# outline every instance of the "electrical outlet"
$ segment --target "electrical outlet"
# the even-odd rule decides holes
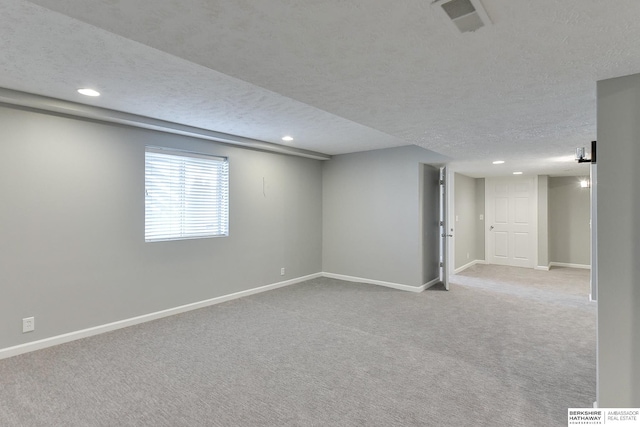
[[[35,327],[35,318],[33,317],[27,317],[29,318],[24,318],[22,319],[23,325],[23,333],[34,331]]]
[[[280,271],[281,276],[284,276],[285,274],[285,269],[283,266]]]
[[[467,254],[467,259],[471,258],[470,257],[470,255],[468,252]]]
[[[484,220],[484,215],[482,214],[479,215],[479,220]]]

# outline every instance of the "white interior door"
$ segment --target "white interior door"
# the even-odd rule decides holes
[[[485,178],[486,226],[486,258],[488,263],[532,268],[536,266],[537,254],[537,177],[524,177],[494,178]]]
[[[452,237],[453,229],[448,229],[448,197],[447,193],[449,184],[448,182],[447,171],[446,167],[441,167],[440,172],[440,227],[439,231],[440,235],[440,263],[439,278],[446,290],[449,290],[449,269],[448,262],[450,251],[449,242],[450,244],[449,238]]]

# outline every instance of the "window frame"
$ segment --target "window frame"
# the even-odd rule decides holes
[[[229,157],[221,156],[170,148],[147,145],[145,149],[145,183],[145,243],[167,241],[201,239],[223,237],[229,237]],[[207,203],[215,216],[212,223],[217,223],[211,233],[207,233],[193,224],[207,219],[205,215],[199,215],[198,209],[193,206],[189,209],[190,204]],[[155,209],[163,209],[157,205],[164,205],[169,213],[165,216],[166,222],[164,233],[161,225],[150,225],[152,221],[162,219],[162,212],[153,213],[154,206],[150,202],[150,191],[164,192],[164,198],[156,198]],[[163,166],[172,174],[180,176],[171,176],[168,172],[164,178],[155,171],[156,180],[152,182],[152,165],[155,159],[156,168]],[[202,184],[202,170],[209,168],[208,172],[215,172],[216,176],[212,178],[211,184]],[[193,196],[194,188],[196,193],[212,190],[200,198]],[[166,160],[166,164],[161,164],[163,156]],[[216,191],[222,194],[215,195]],[[187,184],[190,180],[192,185]]]

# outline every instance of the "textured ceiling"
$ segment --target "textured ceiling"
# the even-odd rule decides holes
[[[509,173],[515,169],[533,173],[586,174],[589,169],[570,160],[577,146],[587,146],[596,134],[595,81],[640,72],[640,0],[538,0],[482,0],[493,24],[472,33],[459,34],[432,1],[328,0],[213,1],[209,0],[3,0],[3,13],[0,19],[0,49],[2,54],[0,86],[102,106],[276,143],[284,133],[294,134],[296,147],[331,154],[415,144],[455,159],[456,168],[473,176]],[[105,95],[96,100],[79,99],[72,91],[85,84],[99,87]],[[489,163],[499,157],[508,162],[496,168]]]
[[[283,135],[290,134],[297,136],[295,147],[328,153],[337,153],[407,145],[403,140],[342,118],[270,91],[100,29],[82,22],[23,1],[3,1],[3,9],[0,18],[0,86],[32,93],[89,104],[270,142],[286,144],[280,140]],[[98,98],[88,98],[76,93],[76,89],[85,86],[97,88],[104,94]]]

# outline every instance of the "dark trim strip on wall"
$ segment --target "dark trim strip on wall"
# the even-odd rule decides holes
[[[123,125],[139,128],[154,130],[171,134],[181,135],[264,151],[320,160],[330,160],[331,156],[320,153],[286,146],[225,133],[213,131],[181,124],[134,114],[47,97],[4,88],[0,88],[0,105],[11,107],[20,107],[40,112],[53,113],[65,116]]]

